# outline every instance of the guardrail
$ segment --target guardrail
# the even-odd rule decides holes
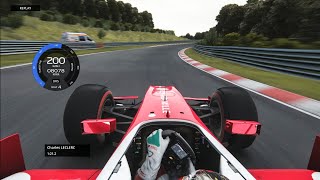
[[[199,53],[214,57],[217,57],[233,61],[263,68],[273,70],[280,71],[293,74],[320,79],[320,50],[291,49],[265,48],[238,47],[234,46],[212,46],[194,45],[194,49]]]
[[[36,52],[42,47],[48,44],[52,43],[56,43],[58,42],[48,41],[30,41],[10,40],[1,40],[0,43],[0,53],[1,55],[18,54],[29,53]],[[65,43],[65,44],[74,49],[85,49],[96,48],[96,44],[94,43]]]
[[[155,45],[167,44],[184,43],[194,43],[193,41],[187,40],[185,41],[169,41],[153,42],[120,42],[104,43],[105,48],[106,47],[122,46],[126,46],[143,45],[148,45],[157,44]]]
[[[48,44],[53,43],[58,43],[60,42],[46,41],[32,41],[12,40],[1,40],[0,43],[0,54],[3,55],[17,54],[30,53],[36,52],[42,47]],[[160,44],[183,43],[190,43],[193,41],[164,41],[162,42],[117,42],[103,43],[103,46],[106,47],[122,46],[139,45]],[[97,48],[98,44],[92,43],[80,43],[78,42],[74,43],[70,43],[62,42],[67,45],[73,49],[88,49]]]

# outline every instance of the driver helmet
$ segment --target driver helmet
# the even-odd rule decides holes
[[[193,173],[187,176],[185,176],[179,179],[184,180],[228,180],[228,178],[216,172],[208,170],[198,170]]]

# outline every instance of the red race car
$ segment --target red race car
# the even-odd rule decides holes
[[[210,179],[262,179],[319,180],[320,176],[320,137],[317,136],[307,169],[247,169],[228,151],[229,149],[238,150],[249,147],[260,133],[261,125],[258,121],[257,111],[254,103],[248,92],[240,88],[234,87],[220,88],[208,98],[199,98],[183,97],[174,86],[152,86],[148,89],[142,102],[136,103],[137,96],[114,97],[109,89],[105,86],[88,84],[78,87],[71,96],[66,105],[64,116],[64,130],[66,138],[71,144],[90,144],[95,146],[100,145],[117,145],[116,149],[105,165],[103,169],[61,169],[25,170],[24,162],[18,134],[7,137],[1,140],[1,166],[0,177],[8,180],[15,179],[120,179],[136,179],[136,173],[149,155],[149,137],[156,132],[161,132],[161,138],[169,137],[170,141],[161,158],[161,170],[172,177],[181,177],[189,175],[193,170],[198,169],[214,172],[218,175]]]

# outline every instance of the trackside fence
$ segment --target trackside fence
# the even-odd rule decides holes
[[[48,44],[53,43],[58,43],[60,42],[46,41],[32,41],[12,40],[1,40],[0,43],[0,54],[3,55],[17,54],[30,53],[36,52],[42,47]],[[82,43],[78,42],[74,43],[68,43],[62,42],[67,45],[73,49],[90,49],[97,48],[97,46],[102,47],[128,46],[135,45],[149,45],[153,44],[157,45],[164,44],[185,43],[192,43],[192,41],[164,41],[160,42],[113,42],[100,44],[92,43]]]
[[[259,67],[272,70],[280,71],[293,74],[306,76],[307,77],[311,77],[316,79],[320,79],[320,50],[291,49],[265,48],[238,47],[234,46],[205,46],[196,44],[193,48],[199,53],[210,56],[215,57],[221,58],[237,62]]]
[[[170,44],[183,43],[195,43],[192,41],[186,40],[188,41],[170,41],[154,42],[118,42],[108,43],[104,43],[105,48],[106,47],[122,46],[126,46],[143,45],[153,45],[151,44],[158,45]]]

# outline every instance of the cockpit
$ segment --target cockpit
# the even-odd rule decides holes
[[[247,170],[227,151],[219,141],[201,126],[182,120],[174,120],[170,119],[169,121],[159,120],[153,120],[145,122],[140,126],[135,127],[122,141],[116,151],[109,160],[101,173],[101,177],[110,173],[112,179],[134,179],[138,170],[145,160],[148,154],[147,147],[147,137],[154,131],[162,128],[164,136],[170,136],[170,141],[161,161],[161,170],[170,175],[170,177],[182,177],[188,175],[193,170],[204,169],[219,173],[230,179],[243,179],[246,175],[251,176]]]

